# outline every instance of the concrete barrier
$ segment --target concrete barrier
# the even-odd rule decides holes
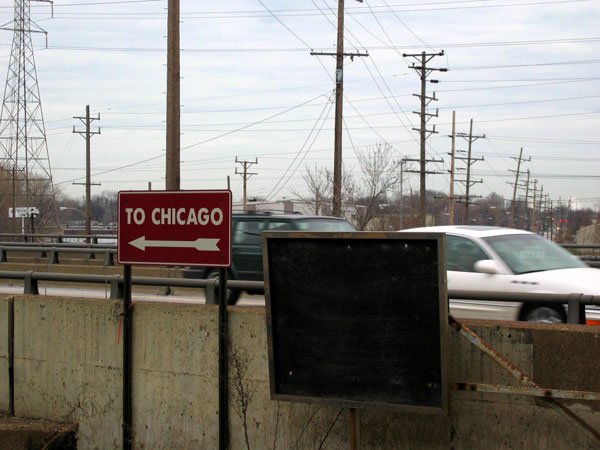
[[[14,297],[15,342],[15,415],[78,424],[78,449],[121,447],[122,351],[118,340],[121,303],[117,301],[18,296]],[[133,306],[133,404],[134,448],[218,448],[218,312],[215,306],[147,302]],[[361,449],[597,448],[597,444],[573,424],[549,408],[546,399],[451,390],[449,417],[364,409],[360,411]],[[263,308],[230,307],[229,398],[232,449],[348,449],[349,410],[337,407],[270,401],[269,394],[266,327]],[[600,391],[600,327],[467,321],[474,330],[545,388]],[[517,386],[517,382],[463,338],[451,330],[451,381],[481,382]],[[563,401],[590,424],[600,429],[600,402]],[[0,408],[4,408],[7,389],[5,341],[0,343]],[[0,325],[6,323],[10,298],[0,297]]]

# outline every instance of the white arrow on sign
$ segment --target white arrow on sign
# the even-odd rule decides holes
[[[216,238],[199,238],[194,241],[178,241],[156,240],[146,240],[145,236],[143,236],[130,242],[130,244],[139,249],[145,251],[146,247],[159,247],[182,248],[194,248],[199,251],[219,251],[217,244],[220,239]]]

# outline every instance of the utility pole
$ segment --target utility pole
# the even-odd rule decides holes
[[[180,40],[179,23],[180,15],[179,0],[168,0],[168,27],[167,72],[166,137],[166,177],[165,186],[166,190],[180,190]]]
[[[530,171],[528,168],[527,173],[527,180],[525,184],[526,189],[525,200],[525,209],[527,221],[527,227],[530,227],[530,223],[529,204],[529,191],[530,175]]]
[[[406,162],[405,160],[401,160],[400,163],[400,200],[399,204],[400,212],[400,229],[404,229],[403,210],[403,193],[404,171],[404,166]]]
[[[536,224],[537,220],[536,199],[537,201],[537,179],[534,179],[533,198],[532,212],[532,216],[531,220],[532,224],[532,229],[535,233],[536,232],[538,228]]]
[[[550,240],[553,241],[554,241],[554,223],[555,221],[552,212],[552,200],[550,200]]]
[[[481,138],[485,138],[485,134],[480,136],[473,136],[473,118],[470,121],[470,129],[469,134],[459,133],[458,135],[466,139],[468,143],[467,158],[462,157],[458,157],[455,159],[466,160],[466,180],[457,180],[465,184],[465,205],[463,221],[464,224],[468,224],[469,216],[469,205],[472,204],[471,199],[476,196],[470,196],[470,187],[477,183],[482,183],[484,180],[472,181],[471,178],[471,167],[475,162],[485,160],[482,158],[472,158],[472,143]]]
[[[237,167],[235,173],[236,174],[242,175],[243,181],[243,211],[246,211],[247,207],[247,181],[252,175],[256,175],[258,173],[252,173],[248,172],[248,168],[255,164],[259,163],[256,157],[254,161],[238,160],[237,155],[235,161],[235,162],[243,166],[243,171],[239,173]]]
[[[100,128],[96,131],[91,131],[90,126],[92,121],[96,120],[100,120],[100,115],[94,118],[90,117],[90,109],[89,105],[86,105],[86,113],[85,117],[74,117],[75,119],[79,119],[85,126],[85,131],[77,131],[73,125],[73,132],[82,135],[86,141],[86,179],[85,183],[72,183],[75,184],[85,184],[86,188],[86,235],[91,236],[91,154],[91,137],[96,134],[100,134]]]
[[[409,68],[412,68],[419,75],[421,83],[421,93],[414,95],[420,98],[421,102],[420,112],[414,112],[420,115],[420,127],[412,129],[420,132],[420,226],[426,226],[426,158],[426,140],[429,135],[436,133],[434,125],[433,130],[427,130],[426,126],[431,117],[438,117],[438,111],[434,114],[430,114],[426,112],[428,104],[432,101],[436,101],[434,92],[432,97],[427,97],[426,92],[426,85],[427,77],[434,71],[446,72],[448,68],[433,68],[427,67],[427,63],[437,56],[444,56],[444,51],[437,53],[429,53],[423,52],[419,54],[403,54],[402,57],[411,57],[417,60],[419,65],[412,64]],[[439,80],[431,80],[432,83],[437,83]]]
[[[543,203],[543,184],[540,189],[540,192],[538,204],[538,216],[543,226],[543,230],[545,233],[546,227],[543,216],[543,209],[542,211]]]
[[[448,222],[449,226],[454,224],[454,214],[455,204],[458,197],[454,196],[455,166],[455,140],[456,136],[455,127],[455,111],[453,111],[452,118],[452,134],[447,137],[451,137],[451,151],[449,154],[451,158],[450,179],[449,194],[447,197],[443,196],[434,198],[448,200],[449,202],[448,208],[449,212]]]
[[[518,186],[520,171],[521,162],[525,161],[527,162],[531,160],[531,158],[527,159],[528,160],[523,160],[522,156],[523,152],[523,148],[521,146],[519,158],[512,157],[510,158],[518,160],[516,172],[511,170],[508,170],[516,173],[515,178],[511,208],[510,225],[511,229],[515,227],[515,207],[516,195]]]
[[[335,53],[327,52],[317,52],[311,51],[310,55],[326,56],[336,56],[336,102],[334,134],[334,159],[333,182],[333,196],[332,215],[338,217],[342,215],[341,201],[342,193],[342,137],[343,115],[343,62],[345,57],[349,55],[352,60],[355,57],[365,57],[370,55],[367,53],[344,53],[344,0],[338,0],[337,48]]]
[[[450,174],[449,201],[449,225],[454,225],[454,208],[455,206],[454,189],[455,159],[455,140],[456,136],[455,127],[455,111],[453,111],[452,118],[452,124],[451,147],[451,165]]]
[[[565,228],[567,233],[567,235],[570,227],[571,215],[571,196],[569,196],[568,203],[567,216],[565,224]]]
[[[444,172],[434,171],[427,171],[423,172],[423,160],[419,158],[420,159],[403,158],[403,162],[417,162],[421,164],[420,170],[405,170],[405,172],[422,174],[428,175],[441,174]],[[420,203],[419,222],[419,226],[426,226],[426,215],[422,214],[423,197],[420,195]],[[443,160],[427,159],[424,162],[425,164],[430,163],[443,163]],[[412,192],[411,194],[411,205],[412,203]],[[421,177],[421,181],[424,179]],[[411,211],[411,217],[413,215]],[[426,207],[426,201],[425,204]],[[412,221],[411,224],[412,227]]]

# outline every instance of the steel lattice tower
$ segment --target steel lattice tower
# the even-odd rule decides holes
[[[3,181],[0,193],[2,198],[0,216],[6,217],[7,206],[16,211],[17,207],[35,207],[38,211],[36,232],[49,231],[58,228],[57,211],[44,123],[32,42],[32,33],[48,34],[30,19],[30,0],[14,0],[14,20],[0,27],[0,29],[13,31],[12,47],[0,119],[0,153],[2,173],[0,177]],[[17,221],[13,220],[13,232],[16,228]],[[34,230],[32,219],[30,232]],[[32,0],[46,2],[50,0]]]

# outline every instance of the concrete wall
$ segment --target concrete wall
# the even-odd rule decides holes
[[[0,411],[10,411],[10,405],[9,372],[9,341],[10,337],[9,326],[9,320],[11,320],[11,316],[10,312],[12,307],[13,302],[13,298],[2,298],[0,302]]]
[[[121,443],[122,361],[121,345],[117,343],[121,305],[115,301],[18,296],[14,298],[15,330],[15,411],[17,416],[79,422],[79,448],[119,448]],[[213,306],[148,303],[135,303],[133,325],[133,390],[135,448],[218,448],[217,308]],[[365,409],[360,411],[361,449],[598,448],[581,430],[548,407],[544,400],[527,397],[452,391],[450,395],[450,413],[448,417],[410,414]],[[230,312],[230,416],[232,449],[348,449],[348,410],[331,406],[276,402],[269,399],[266,327],[263,308],[231,307]],[[495,347],[544,387],[600,391],[600,328],[572,325],[557,326],[469,321],[470,325]],[[453,331],[450,336],[451,360],[450,380],[519,385],[477,349]],[[564,401],[586,421],[600,429],[600,403]],[[0,342],[0,408],[4,408],[7,382],[5,342]],[[6,323],[8,298],[0,298],[0,326]]]

